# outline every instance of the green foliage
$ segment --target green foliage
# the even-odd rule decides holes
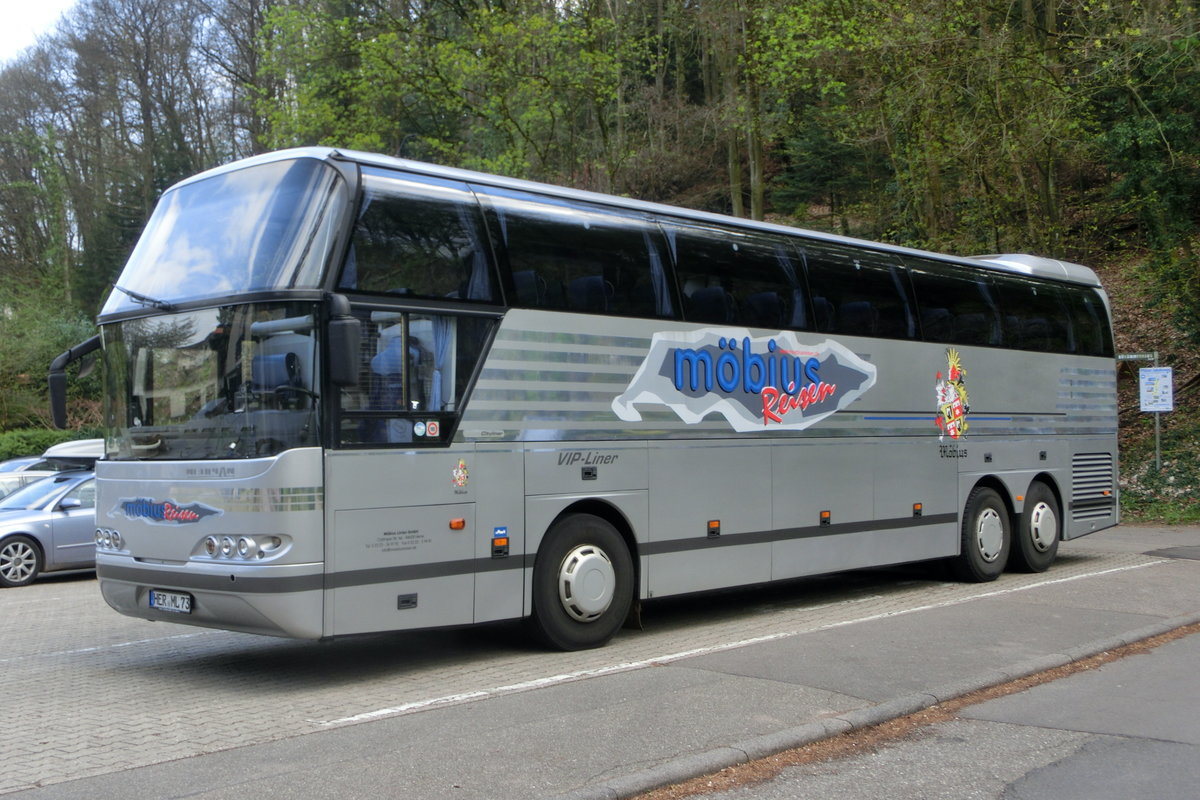
[[[0,350],[0,384],[6,388],[0,395],[0,430],[29,427],[49,427],[49,410],[47,375],[50,363],[57,355],[94,334],[95,329],[91,321],[77,313],[46,301],[23,297],[11,297],[0,317],[0,340],[5,344]],[[82,379],[74,378],[69,383],[69,404],[72,426],[97,424],[99,417],[100,384],[98,375],[94,373]]]
[[[283,7],[273,11],[262,74],[287,81],[291,89],[281,97],[264,99],[262,108],[273,126],[273,144],[324,143],[388,152],[414,149],[414,138],[428,158],[496,172],[562,180],[592,161],[611,173],[621,154],[608,147],[622,58],[627,56],[609,20],[588,15],[565,20],[553,9],[522,9],[519,4],[510,8],[482,6],[465,8],[459,16],[334,19],[312,7]]]
[[[41,454],[52,445],[81,438],[89,438],[94,431],[88,431],[88,435],[83,435],[79,432],[42,429],[18,429],[0,433],[0,460]]]
[[[1128,447],[1122,454],[1121,499],[1122,512],[1127,520],[1158,521],[1169,523],[1200,523],[1200,422],[1185,422],[1164,431],[1162,439],[1162,470],[1157,469],[1155,463],[1154,441],[1150,437]]]

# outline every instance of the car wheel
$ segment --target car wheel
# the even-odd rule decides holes
[[[27,585],[33,581],[41,571],[43,565],[41,552],[34,540],[24,535],[15,535],[0,541],[0,587],[15,587]]]

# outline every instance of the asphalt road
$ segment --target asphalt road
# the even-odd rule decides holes
[[[922,569],[865,572],[647,604],[644,631],[625,631],[606,649],[573,654],[547,653],[530,644],[518,625],[363,637],[321,644],[286,641],[127,619],[105,607],[90,576],[60,577],[0,593],[6,711],[0,731],[0,792],[28,798],[381,796],[479,798],[632,796],[639,791],[891,717],[1200,619],[1200,530],[1123,528],[1064,544],[1058,564],[1043,575],[1008,575],[986,586],[944,583]],[[1127,734],[1046,728],[1033,720],[1015,723],[1049,739],[1023,748],[1050,766],[1056,753],[1100,753],[1074,736]],[[964,716],[947,724],[946,742],[960,738],[964,753],[975,752],[1012,721]],[[1011,781],[1045,777],[1032,766]]]

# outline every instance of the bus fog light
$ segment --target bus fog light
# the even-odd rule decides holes
[[[94,536],[96,546],[103,546],[104,542],[103,540],[104,534],[103,529],[96,528]]]
[[[257,546],[252,538],[243,536],[238,539],[237,544],[237,550],[239,555],[244,558],[254,557],[257,553]]]
[[[234,541],[229,535],[221,538],[220,547],[221,555],[225,557],[231,557],[234,551],[235,545]]]
[[[111,532],[111,545],[113,549],[118,550],[123,549],[123,538],[119,532],[115,530]]]
[[[204,550],[207,555],[211,557],[216,557],[219,547],[217,539],[213,536],[208,536],[204,541]]]

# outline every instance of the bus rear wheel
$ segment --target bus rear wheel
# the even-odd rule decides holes
[[[1043,483],[1034,481],[1026,495],[1024,510],[1019,519],[1016,541],[1010,557],[1010,568],[1025,572],[1042,572],[1049,568],[1056,557],[1061,531],[1061,519],[1058,501],[1051,489]]]
[[[556,522],[547,534],[538,552],[534,567],[532,624],[535,634],[549,647],[564,650],[577,650],[598,647],[610,640],[624,622],[632,602],[634,586],[632,558],[623,538],[613,525],[601,518],[588,514],[572,514]]]
[[[1000,495],[991,488],[981,486],[975,488],[968,497],[963,513],[962,522],[960,555],[953,561],[953,571],[960,580],[972,582],[986,582],[994,580],[1003,572],[1007,563],[1011,546],[1011,526],[1008,510]]]

